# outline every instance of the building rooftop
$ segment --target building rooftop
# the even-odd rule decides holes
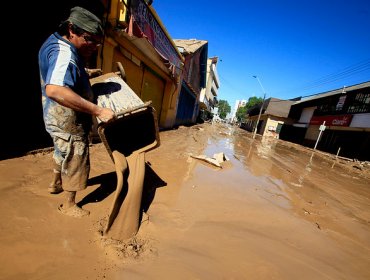
[[[173,40],[175,44],[179,49],[183,49],[184,50],[180,51],[181,53],[186,54],[190,54],[195,52],[202,47],[207,44],[208,44],[208,41],[204,40],[190,39],[173,39]]]
[[[295,102],[295,104],[297,104],[317,99],[334,95],[339,94],[340,94],[343,92],[351,91],[364,88],[370,87],[370,81],[366,82],[350,86],[344,86],[343,88],[337,89],[330,91],[322,93],[320,93],[306,97],[303,98],[299,101]]]

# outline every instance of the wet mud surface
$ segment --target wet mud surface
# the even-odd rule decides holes
[[[46,191],[52,175],[51,151],[0,161],[1,232],[0,237],[1,262],[0,279],[97,279],[370,279],[370,179],[368,168],[290,143],[278,140],[257,138],[253,140],[251,134],[236,127],[206,123],[201,125],[160,132],[161,146],[146,153],[146,168],[142,206],[143,210],[139,232],[132,240],[115,240],[106,238],[101,234],[107,221],[117,181],[114,164],[103,144],[94,144],[91,148],[91,171],[88,189],[78,193],[79,204],[92,213],[81,220],[58,214],[57,207],[64,194],[52,195]],[[222,163],[220,168],[191,156],[205,155],[209,156],[223,152],[229,160]]]

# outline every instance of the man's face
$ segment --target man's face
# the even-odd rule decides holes
[[[96,51],[101,44],[102,40],[102,37],[100,36],[90,34],[86,32],[79,36],[80,42],[79,46],[77,47],[82,56],[88,57],[90,56]]]

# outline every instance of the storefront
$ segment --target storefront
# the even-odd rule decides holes
[[[183,67],[183,58],[177,49],[161,22],[154,9],[142,0],[125,1],[119,0],[113,0],[110,4],[110,12],[108,15],[109,28],[107,28],[106,36],[102,51],[102,55],[98,58],[98,65],[101,65],[104,73],[117,71],[116,63],[121,62],[125,71],[127,83],[144,102],[151,101],[153,106],[156,111],[160,128],[172,128],[175,124],[176,118],[177,104],[181,87],[181,82],[180,78]]]

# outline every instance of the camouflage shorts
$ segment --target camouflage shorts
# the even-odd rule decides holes
[[[88,139],[83,137],[75,136],[71,135],[68,140],[55,136],[53,137],[54,147],[54,153],[53,157],[57,165],[60,166],[62,182],[63,189],[67,191],[77,191],[85,189],[87,185],[87,180],[89,176],[90,167],[89,154],[89,146]]]

